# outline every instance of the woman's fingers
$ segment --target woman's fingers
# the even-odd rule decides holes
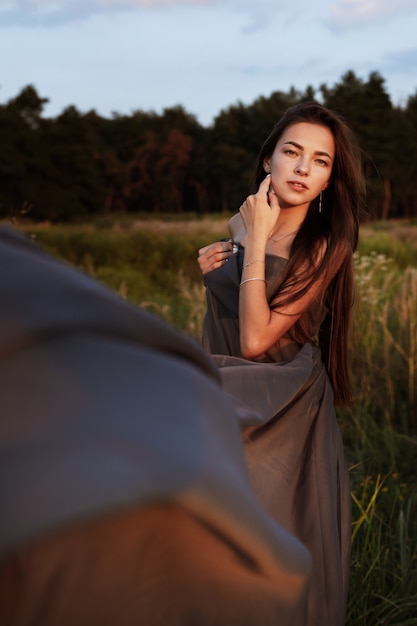
[[[198,262],[201,271],[203,275],[220,267],[226,263],[233,251],[233,243],[228,241],[229,242],[217,242],[204,247],[199,250]]]
[[[276,196],[275,191],[271,188],[268,194],[269,204],[271,208],[271,210],[279,210],[280,209],[277,195]]]
[[[263,196],[267,196],[269,190],[271,185],[271,178],[270,174],[267,174],[267,175],[260,184],[258,190],[258,194],[262,195]]]

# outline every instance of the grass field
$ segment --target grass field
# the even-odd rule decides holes
[[[352,380],[356,400],[352,408],[337,411],[351,476],[353,510],[351,579],[347,626],[397,626],[417,623],[417,283],[417,221],[376,223],[361,228],[359,251],[356,255],[357,295],[350,341]],[[107,219],[94,224],[61,227],[18,225],[56,256],[93,276],[124,298],[153,312],[184,332],[199,340],[205,307],[205,295],[196,260],[198,248],[227,234],[227,218],[175,221],[160,220],[112,221]]]

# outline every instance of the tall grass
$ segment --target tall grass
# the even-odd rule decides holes
[[[391,259],[382,254],[372,253],[356,257],[357,288],[359,293],[351,335],[351,360],[354,372],[360,371],[361,375],[353,378],[357,403],[368,409],[379,424],[396,425],[405,435],[417,429],[417,267],[397,268]]]
[[[377,229],[362,239],[360,251],[356,256],[357,299],[350,339],[350,358],[355,401],[353,408],[338,411],[351,477],[353,510],[351,578],[347,620],[348,626],[397,626],[417,623],[417,474],[416,469],[417,441],[417,257],[414,252],[408,256],[410,236],[405,242],[384,232],[381,239]],[[417,232],[415,228],[411,235],[415,237]]]
[[[368,473],[352,492],[353,505],[352,553],[351,576],[347,617],[347,624],[354,626],[367,626],[372,625],[397,626],[417,623],[416,569],[417,565],[416,526],[416,493],[410,491],[407,483],[399,483],[396,474],[384,478],[379,474],[374,476]]]
[[[55,256],[92,276],[129,301],[143,307],[199,340],[204,310],[204,292],[197,262],[198,249],[207,243],[208,232],[213,237],[219,236],[225,223],[223,219],[218,227],[217,221],[197,221],[196,234],[189,234],[188,228],[181,230],[178,223],[145,222],[137,228],[104,228],[101,222],[97,230],[88,225],[64,227],[33,226],[25,229],[28,234]]]
[[[338,411],[351,478],[353,515],[351,580],[348,607],[347,626],[397,626],[417,623],[417,314],[417,225],[387,222],[364,227],[356,257],[357,295],[350,337],[350,359],[355,403],[351,408]],[[153,222],[134,226],[90,228],[29,228],[29,232],[54,254],[97,278],[123,297],[150,310],[199,341],[205,309],[205,294],[196,259],[198,248],[226,234],[226,218],[209,224],[198,221],[196,226]]]

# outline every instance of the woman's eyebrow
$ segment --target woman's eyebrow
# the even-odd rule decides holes
[[[285,145],[289,144],[299,149],[300,150],[304,150],[304,147],[296,142],[292,141],[288,141],[283,144]],[[332,158],[331,155],[324,151],[315,151],[314,154],[318,156],[326,156],[331,160],[333,160],[333,156]]]

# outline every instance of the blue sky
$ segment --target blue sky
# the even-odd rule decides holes
[[[382,75],[393,104],[404,104],[409,96],[417,93],[417,0],[237,0],[0,0],[0,103],[17,95],[24,86],[33,84],[41,96],[50,98],[44,114],[54,116],[71,104],[83,112],[93,109],[106,117],[113,113],[128,114],[137,109],[160,112],[165,108],[181,104],[203,124],[209,124],[221,110],[239,101],[248,104],[277,90],[286,92],[293,86],[303,91],[308,85],[318,88],[322,82],[331,88],[349,68],[365,80],[371,71],[377,71]]]

